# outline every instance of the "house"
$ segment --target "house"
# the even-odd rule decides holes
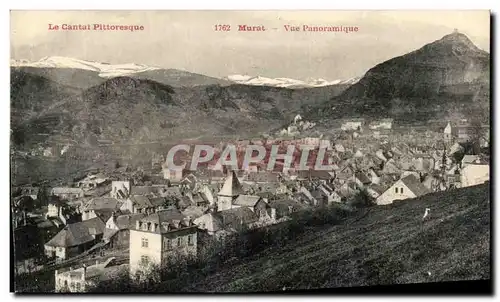
[[[384,129],[388,130],[392,129],[393,123],[393,119],[389,118],[385,118],[387,119],[384,119],[373,121],[368,125],[369,129],[374,130],[379,130]]]
[[[27,273],[35,269],[39,261],[43,259],[43,238],[41,230],[34,224],[29,223],[18,226],[15,226],[12,233],[13,237],[13,245],[10,250],[13,254],[16,268],[14,271],[18,274]]]
[[[387,162],[388,160],[388,159],[385,153],[382,149],[380,149],[375,152],[375,156],[379,159],[384,162]]]
[[[356,183],[351,181],[347,182],[346,182],[340,187],[339,192],[338,192],[342,199],[342,200],[346,200],[352,197],[358,193],[359,191]]]
[[[298,170],[297,180],[318,180],[325,183],[332,183],[332,182],[335,178],[335,172],[333,171],[321,170],[300,170],[299,172]]]
[[[86,292],[90,287],[94,286],[99,282],[119,277],[122,272],[126,270],[126,264],[119,264],[115,257],[112,257],[101,263],[97,260],[95,264],[88,266],[85,264],[79,268],[71,268],[62,270],[60,269],[54,271],[55,279],[55,292],[60,293],[68,292],[75,293],[79,293]]]
[[[305,137],[300,140],[300,144],[303,145],[313,146],[318,147],[320,144],[320,138],[318,137]]]
[[[192,190],[194,190],[199,182],[196,176],[192,173],[191,173],[186,176],[180,181],[180,186],[185,189]]]
[[[456,153],[461,153],[465,151],[464,147],[460,144],[457,142],[451,146],[449,147],[448,154],[449,156],[453,156]]]
[[[359,171],[353,175],[353,181],[355,182],[359,189],[363,189],[363,188],[371,183],[371,182],[370,178],[363,172]]]
[[[85,191],[91,190],[96,188],[107,183],[108,179],[105,175],[104,175],[100,173],[99,174],[89,175],[77,183],[77,186]]]
[[[385,163],[381,173],[386,174],[399,174],[401,170],[401,169],[398,165],[394,159],[390,159],[386,162]]]
[[[112,187],[110,195],[113,198],[122,200],[128,198],[130,194],[131,190],[131,182],[129,181],[112,181],[111,185]]]
[[[140,214],[142,213],[118,215],[115,211],[110,218],[106,221],[105,228],[103,235],[103,241],[109,244],[109,248],[127,249],[129,246],[130,229],[135,227],[137,220],[144,218],[147,214]]]
[[[467,164],[461,171],[461,187],[465,187],[472,186],[484,183],[489,180],[489,176],[490,168],[489,163],[478,159],[475,162]]]
[[[209,212],[195,219],[194,222],[197,226],[199,230],[205,231],[209,236],[215,236],[224,232],[224,227],[223,218],[220,212]]]
[[[259,183],[275,183],[279,182],[280,178],[280,177],[279,173],[275,173],[268,171],[263,171],[259,172],[252,172],[248,173],[247,177],[245,180],[246,182]]]
[[[445,140],[449,142],[455,140],[459,142],[464,142],[469,140],[475,136],[480,134],[482,132],[488,132],[489,126],[487,125],[474,125],[470,123],[466,120],[462,120],[457,122],[448,122],[443,132],[443,136]]]
[[[156,212],[156,206],[153,204],[148,196],[140,195],[132,195],[120,205],[120,210],[126,212],[128,211],[129,213],[138,214],[144,213],[145,214],[151,214]],[[162,201],[160,198],[160,202]]]
[[[309,205],[312,205],[317,206],[318,204],[318,200],[312,195],[311,191],[315,189],[312,187],[301,186],[298,192],[302,194],[303,195],[301,199],[300,200],[305,203]],[[305,198],[305,199],[303,198],[304,196]]]
[[[324,191],[324,194],[327,194],[327,201],[329,205],[335,203],[339,203],[342,201],[342,197],[335,191]],[[318,187],[322,190],[326,190],[323,187],[323,186]]]
[[[384,187],[377,184],[370,184],[370,185],[366,187],[366,191],[372,198],[376,199],[384,193],[387,188],[384,188]]]
[[[40,188],[38,187],[26,186],[24,186],[20,188],[20,195],[23,196],[30,196],[33,200],[37,200],[38,196],[38,195],[40,192]]]
[[[423,178],[422,184],[428,189],[432,192],[442,191],[446,190],[447,186],[446,185],[443,181],[431,174],[426,174]]]
[[[215,204],[215,201],[214,194],[210,186],[205,184],[201,186],[199,190],[199,193],[202,194],[210,206],[211,205]]]
[[[234,208],[218,212],[216,213],[221,216],[222,225],[223,229],[231,233],[240,232],[245,230],[254,228],[255,226],[261,219],[256,212],[252,211],[249,207],[241,207],[237,208]]]
[[[65,187],[56,187],[51,189],[51,195],[57,196],[62,199],[65,200],[71,200],[84,197],[84,193],[83,189],[79,188]]]
[[[454,134],[455,134],[453,130],[454,130],[451,124],[451,122],[448,122],[443,132],[443,136],[446,141],[450,141],[454,139]]]
[[[315,201],[314,206],[322,207],[330,204],[333,202],[328,200],[329,198],[330,193],[326,193],[325,191],[320,189],[319,186],[315,186],[311,188],[310,193],[316,202]]]
[[[336,180],[338,180],[342,182],[343,183],[354,176],[354,170],[351,164],[346,163],[339,169],[341,170],[337,173],[336,174]]]
[[[359,118],[357,119],[350,119],[343,121],[341,126],[341,130],[346,131],[362,131],[363,123],[364,123],[364,119]]]
[[[67,206],[67,203],[61,200],[61,199],[56,196],[50,196],[49,199],[47,209],[46,218],[53,217],[59,217],[60,211],[62,208]]]
[[[122,202],[117,199],[109,197],[96,197],[98,198],[93,198],[86,203],[82,208],[81,213],[82,211],[82,219],[83,221],[97,217],[101,217],[103,221],[107,221],[111,217],[112,213],[119,210],[122,204]]]
[[[401,200],[411,198],[415,198],[432,192],[424,186],[417,177],[413,175],[409,175],[399,180],[391,186],[381,195],[375,200],[378,205],[384,205],[389,204],[396,200]]]
[[[162,170],[164,179],[168,180],[172,183],[178,183],[182,181],[182,179],[190,173],[190,171],[186,169],[181,169],[169,168],[164,165],[163,164]]]
[[[340,143],[336,143],[334,147],[334,148],[337,152],[342,153],[346,151],[345,147]]]
[[[279,200],[273,200],[269,202],[270,216],[272,220],[278,222],[284,220],[288,218],[292,218],[294,214],[303,210],[307,208],[304,204],[298,202],[292,199],[281,199]]]
[[[377,172],[372,168],[368,169],[367,175],[370,180],[371,183],[376,184],[380,184],[381,179]]]
[[[182,211],[182,214],[190,219],[195,219],[202,216],[207,212],[209,208],[207,207],[203,207],[191,205],[192,206],[189,206]]]
[[[49,200],[47,208],[48,210],[44,218],[49,219],[58,226],[64,224],[64,225],[81,221],[81,215],[76,209],[65,202],[60,200],[57,196],[52,196]]]
[[[461,171],[458,166],[459,165],[455,165],[448,170],[447,170],[445,174],[444,175],[444,181],[446,188],[459,188],[462,186],[461,177]]]
[[[429,155],[419,153],[413,155],[413,159],[412,163],[416,170],[419,171],[425,172],[429,172],[433,170],[435,166],[435,161],[433,157]]]
[[[479,155],[464,155],[461,162],[461,168],[463,168],[467,165],[473,163],[474,163],[479,160],[480,162],[481,158]]]
[[[105,223],[98,217],[94,217],[94,218],[79,222],[67,225],[49,241],[45,245],[45,254],[50,258],[55,257],[58,259],[67,259],[82,253],[89,249],[102,239],[105,228]]]
[[[287,184],[285,183],[280,183],[276,189],[276,194],[284,194],[291,193],[291,191]]]
[[[406,171],[402,171],[400,178],[403,178],[410,175],[414,175],[417,179],[420,179],[421,177],[421,173],[417,171],[409,170],[404,170]]]
[[[253,211],[260,218],[265,218],[267,215],[267,208],[268,208],[267,204],[261,196],[245,195],[239,195],[234,201],[231,207],[232,208],[242,207],[246,207]]]
[[[192,220],[187,218],[179,211],[175,209],[169,209],[154,213],[136,221],[136,227],[130,230],[130,257],[129,262],[131,275],[135,275],[138,271],[146,272],[150,270],[153,265],[164,266],[180,257],[197,257],[197,227]]]

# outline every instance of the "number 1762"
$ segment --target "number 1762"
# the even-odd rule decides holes
[[[231,26],[229,25],[223,25],[217,24],[219,25],[215,25],[215,31],[229,31],[231,30]]]

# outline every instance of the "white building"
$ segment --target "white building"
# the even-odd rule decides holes
[[[131,185],[130,181],[112,181],[111,185],[112,185],[111,193],[110,194],[112,198],[120,199],[125,199],[129,197],[131,190]]]
[[[135,228],[130,230],[130,242],[129,246],[130,254],[130,272],[133,277],[138,272],[147,272],[151,269],[153,265],[162,266],[168,265],[169,261],[174,261],[179,257],[187,256],[196,257],[197,253],[197,227],[193,222],[176,209],[170,209],[157,212],[137,221]]]
[[[106,183],[108,179],[105,175],[101,174],[96,174],[92,175],[89,175],[83,179],[78,182],[77,186],[82,189],[86,191],[91,190]]]
[[[343,122],[341,126],[341,129],[345,131],[362,131],[362,128],[364,120],[362,119],[351,119],[353,120],[348,120]]]
[[[377,205],[384,205],[393,203],[393,201],[398,200],[402,200],[410,198],[415,198],[426,194],[431,193],[414,175],[409,175],[399,180],[377,198],[376,201]]]
[[[80,267],[75,269],[71,267],[65,271],[55,270],[54,274],[55,276],[55,292],[72,292],[70,293],[86,292],[91,287],[95,285],[100,281],[115,277],[127,267],[124,265],[115,265],[116,259],[113,257],[102,263],[97,262],[93,265]]]
[[[51,191],[51,195],[57,196],[64,200],[70,200],[78,198],[84,197],[84,193],[83,189],[79,188],[67,187],[54,187]]]
[[[318,137],[305,137],[300,140],[301,145],[305,145],[317,147],[320,145],[320,138]]]
[[[453,134],[453,130],[452,126],[450,122],[449,121],[443,131],[444,137],[445,140],[450,141],[452,140],[454,136]]]
[[[387,118],[389,119],[383,119],[371,122],[369,126],[370,129],[373,130],[379,130],[383,129],[388,130],[392,129],[393,123],[393,119]]]
[[[461,183],[462,187],[466,187],[471,186],[482,184],[489,180],[489,172],[490,168],[489,164],[479,160],[476,162],[467,164],[466,166],[462,168],[461,173]]]

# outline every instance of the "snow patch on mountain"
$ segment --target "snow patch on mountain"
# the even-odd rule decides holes
[[[98,72],[100,76],[105,78],[123,76],[141,72],[160,69],[160,68],[148,66],[140,64],[131,63],[123,64],[111,64],[89,61],[66,57],[58,56],[52,56],[48,57],[45,57],[35,62],[31,62],[24,60],[11,60],[11,66],[26,67],[49,68],[66,68],[83,69]]]
[[[260,76],[238,75],[231,75],[226,77],[227,80],[240,84],[248,85],[263,86],[281,87],[290,88],[298,88],[321,87],[326,86],[346,84],[351,85],[359,81],[359,78],[353,78],[346,80],[336,80],[330,81],[323,79],[313,79],[305,81],[288,78],[269,78]]]

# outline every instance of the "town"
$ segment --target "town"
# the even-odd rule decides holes
[[[314,129],[314,124],[303,120],[298,114],[287,128],[265,138],[221,142],[214,150],[219,154],[228,143],[235,146],[239,155],[250,145],[260,145],[266,149],[278,145],[280,150],[297,150],[309,145],[313,150],[326,149],[325,161],[331,169],[327,170],[308,169],[304,170],[285,163],[298,163],[302,157],[286,154],[269,170],[268,157],[257,162],[242,164],[238,155],[238,167],[222,164],[214,158],[191,165],[189,157],[183,158],[188,169],[173,169],[166,159],[166,154],[152,154],[151,165],[134,171],[125,166],[109,170],[95,171],[65,187],[47,187],[33,184],[12,188],[14,236],[16,257],[15,272],[17,277],[44,272],[52,272],[53,287],[49,291],[62,292],[85,292],[100,282],[125,271],[133,276],[163,265],[178,257],[197,257],[207,242],[223,241],[227,236],[280,224],[293,218],[295,213],[313,208],[318,210],[339,205],[352,207],[371,206],[382,206],[415,198],[434,192],[445,191],[482,184],[489,181],[489,126],[469,120],[444,121],[438,131],[409,129],[401,130],[392,119],[346,119],[339,122],[339,129],[314,136],[303,136],[300,131]]]

